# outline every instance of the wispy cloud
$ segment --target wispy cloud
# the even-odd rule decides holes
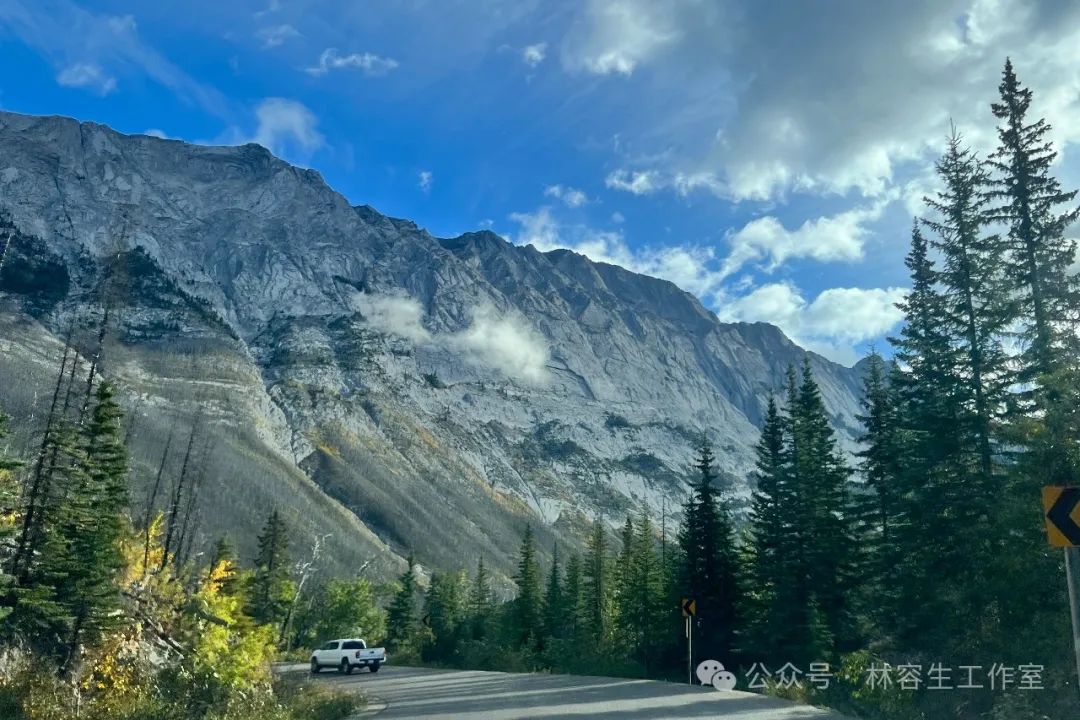
[[[522,49],[521,57],[524,63],[530,67],[535,68],[545,60],[547,52],[547,42],[543,42],[527,46]]]
[[[281,25],[270,26],[259,29],[255,34],[258,39],[262,41],[264,49],[274,48],[282,45],[290,39],[294,38],[301,37],[301,34],[296,28],[289,24],[279,24]]]
[[[358,69],[370,76],[379,76],[384,75],[397,68],[399,64],[395,59],[378,56],[369,52],[341,55],[336,48],[327,48],[320,56],[317,65],[306,68],[307,73],[314,76],[323,76],[332,70],[345,69]]]
[[[430,192],[433,182],[433,173],[427,170],[423,170],[418,173],[418,186],[422,192],[426,193]]]
[[[117,89],[117,82],[115,78],[107,74],[97,64],[80,62],[63,68],[57,76],[57,82],[64,87],[82,88],[90,90],[101,96],[109,95]]]
[[[255,109],[257,124],[255,132],[250,141],[264,146],[276,155],[283,157],[296,153],[303,157],[309,156],[324,145],[324,138],[317,128],[318,119],[306,106],[295,100],[274,97],[262,100]]]
[[[580,207],[588,203],[589,199],[584,191],[571,187],[558,184],[546,186],[544,193],[545,197],[552,197],[561,200],[567,207],[574,208]]]
[[[170,90],[182,101],[190,103],[219,118],[231,121],[235,116],[235,106],[229,99],[210,85],[196,80],[164,57],[140,37],[135,19],[130,15],[94,14],[67,0],[4,0],[0,5],[0,24],[27,45],[40,51],[58,67],[58,83],[62,78],[70,85],[95,88],[99,92],[112,92],[124,76],[144,77]]]
[[[367,323],[383,332],[394,334],[419,345],[436,345],[461,354],[466,361],[477,366],[493,369],[513,379],[531,384],[542,384],[547,378],[547,367],[550,357],[549,347],[545,338],[533,328],[526,318],[515,312],[501,313],[489,305],[481,305],[474,310],[469,326],[459,332],[447,333],[432,333],[424,326],[422,305],[416,300],[408,296],[377,294],[363,294],[356,297],[356,302]]]

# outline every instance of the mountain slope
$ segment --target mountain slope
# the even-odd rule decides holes
[[[696,440],[706,430],[726,476],[743,489],[765,400],[780,384],[787,365],[808,355],[769,324],[724,324],[677,286],[567,252],[517,247],[486,231],[440,240],[407,221],[385,217],[368,206],[353,207],[313,172],[288,165],[258,146],[204,147],[143,136],[126,136],[92,123],[0,113],[0,205],[16,227],[0,277],[0,403],[16,411],[38,408],[59,358],[57,340],[73,322],[84,346],[90,346],[108,304],[104,370],[121,379],[138,419],[134,433],[140,487],[145,487],[171,431],[185,441],[191,424],[201,423],[209,457],[202,534],[207,540],[228,529],[248,552],[253,532],[271,506],[285,506],[301,536],[332,532],[333,569],[346,571],[374,555],[378,574],[393,572],[408,549],[436,567],[469,567],[481,553],[507,572],[524,522],[538,524],[540,545],[550,547],[556,535],[574,537],[587,516],[618,520],[643,499],[658,513],[681,502]],[[809,354],[827,404],[842,432],[853,433],[858,373]]]

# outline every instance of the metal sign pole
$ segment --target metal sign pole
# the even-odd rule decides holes
[[[1076,547],[1065,547],[1066,570],[1072,623],[1074,649],[1076,657],[1078,688],[1080,690],[1080,548]]]

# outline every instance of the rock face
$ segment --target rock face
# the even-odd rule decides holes
[[[103,366],[120,381],[133,416],[139,488],[153,475],[170,432],[175,447],[185,444],[192,425],[209,460],[201,532],[208,540],[227,530],[244,550],[271,505],[285,508],[300,534],[332,533],[331,566],[346,571],[374,556],[378,573],[393,573],[408,550],[433,567],[470,567],[480,554],[509,571],[521,528],[532,521],[545,548],[559,535],[573,543],[588,517],[602,516],[616,523],[644,500],[656,514],[681,502],[697,439],[706,432],[736,493],[743,493],[766,397],[781,386],[785,369],[808,355],[768,324],[725,324],[675,285],[566,252],[514,246],[488,231],[437,239],[411,222],[385,217],[369,206],[353,207],[312,171],[292,167],[258,146],[206,147],[143,136],[125,136],[93,123],[0,113],[0,206],[14,225],[0,280],[0,403],[12,411],[40,408],[59,359],[59,337],[74,324],[77,337],[93,338],[109,306]],[[808,354],[836,427],[850,443],[857,406],[858,372]]]

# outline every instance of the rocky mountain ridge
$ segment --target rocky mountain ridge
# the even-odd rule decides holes
[[[389,575],[409,550],[434,567],[469,567],[481,553],[508,572],[520,528],[534,522],[546,548],[561,537],[572,543],[590,517],[618,521],[643,501],[657,514],[677,508],[701,431],[714,443],[724,476],[743,494],[765,400],[782,382],[784,368],[808,355],[770,324],[726,324],[675,285],[564,251],[515,246],[486,230],[443,239],[367,206],[354,207],[313,172],[282,162],[260,146],[206,147],[144,136],[125,136],[99,124],[0,112],[0,209],[10,216],[11,239],[0,277],[0,404],[18,413],[36,407],[59,359],[58,340],[73,323],[91,337],[109,305],[104,370],[120,379],[136,422],[137,485],[159,461],[167,436],[199,426],[208,459],[203,533],[207,539],[229,530],[244,548],[269,507],[285,507],[300,536],[332,532],[334,570],[346,571],[376,557],[371,571]],[[857,413],[858,372],[808,354],[835,424],[850,443]]]

